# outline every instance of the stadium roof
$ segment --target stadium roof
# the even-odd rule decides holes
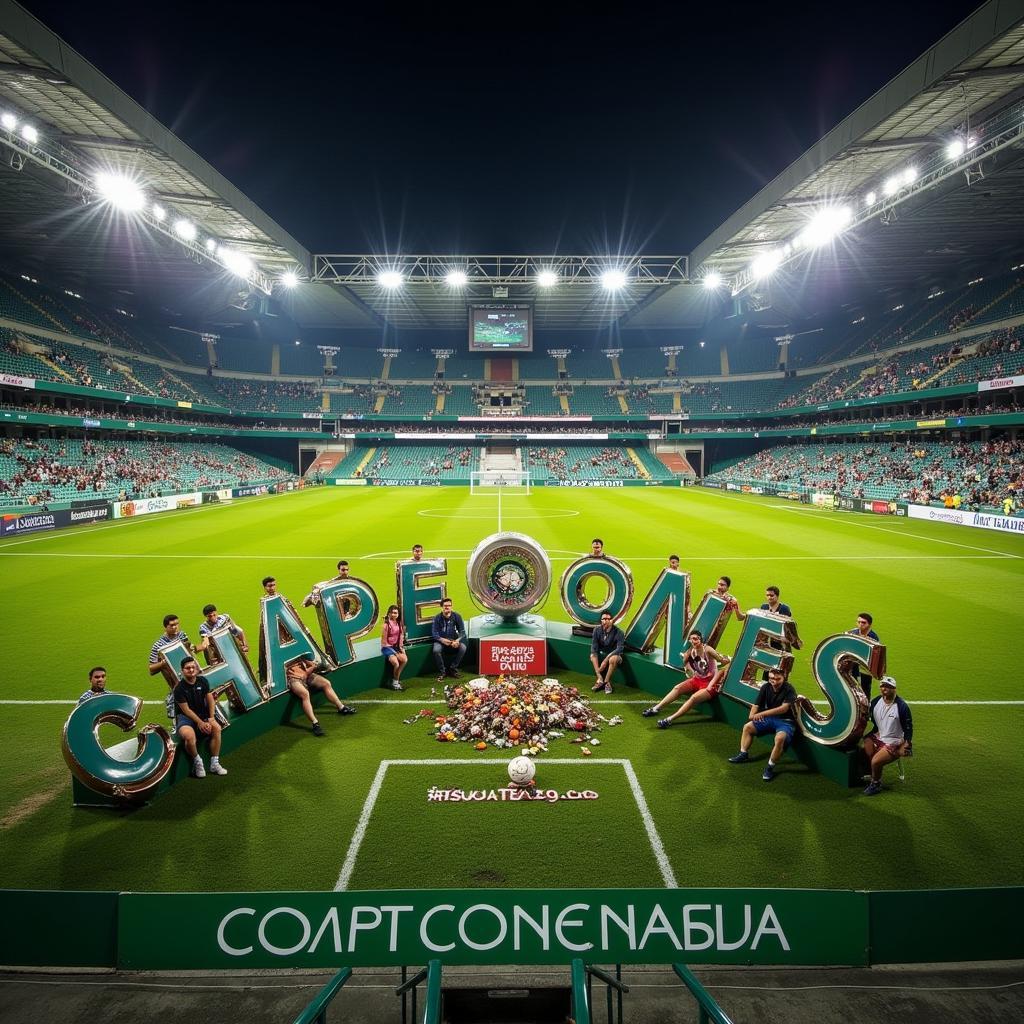
[[[716,269],[728,279],[742,277],[757,256],[788,244],[804,229],[815,212],[829,205],[848,203],[855,214],[851,229],[831,246],[797,256],[778,274],[782,287],[769,289],[776,307],[798,292],[820,303],[865,298],[869,295],[965,277],[965,272],[1018,262],[1024,248],[1024,141],[1019,133],[994,153],[985,148],[991,138],[1024,121],[1024,7],[1022,0],[990,0],[841,122],[743,206],[692,252],[689,263],[695,279],[705,270]],[[881,199],[886,180],[908,168],[939,167],[945,160],[945,148],[956,137],[977,142],[976,162],[968,154],[946,174],[935,173],[936,181],[868,209],[865,197],[874,190]],[[630,326],[661,327],[677,324],[693,312],[692,286],[661,291],[638,316],[629,319]]]
[[[0,260],[84,291],[125,292],[145,291],[150,298],[177,309],[190,303],[200,312],[239,284],[214,263],[141,224],[89,216],[81,207],[86,197],[73,180],[53,170],[61,162],[88,178],[101,169],[127,169],[170,214],[193,220],[203,234],[251,258],[271,279],[290,268],[309,269],[311,258],[307,250],[269,216],[130,97],[17,3],[0,0],[0,107],[35,125],[39,133],[39,154],[44,152],[51,166],[5,151],[0,171]],[[373,316],[339,290],[320,285],[288,297],[289,310],[300,324],[362,327],[376,323]]]
[[[1024,229],[1024,152],[1019,136],[990,149],[988,134],[1024,119],[1024,0],[990,0],[807,151],[696,248],[688,263],[685,257],[402,257],[403,287],[389,292],[376,282],[380,257],[314,256],[196,153],[13,0],[0,0],[0,105],[37,124],[43,145],[87,176],[102,168],[130,168],[170,213],[195,221],[203,233],[250,257],[264,273],[264,283],[296,265],[311,273],[313,281],[277,297],[301,326],[449,328],[464,324],[467,301],[530,301],[540,329],[701,327],[720,306],[727,289],[715,296],[689,280],[688,270],[714,269],[756,293],[766,289],[748,279],[751,260],[792,240],[824,204],[855,204],[855,221],[836,243],[811,254],[794,254],[776,275],[767,300],[783,312],[799,312],[965,276],[1019,258]],[[146,300],[202,318],[238,294],[239,283],[194,245],[190,250],[149,225],[82,209],[90,194],[43,163],[5,151],[0,170],[0,262],[83,292],[135,293]],[[950,173],[934,174],[877,208],[865,209],[862,198],[903,167],[933,165],[954,133],[978,137],[978,148]],[[629,285],[616,293],[600,287],[600,274],[613,264],[628,268]],[[548,291],[537,288],[534,272],[558,259],[561,285]],[[455,290],[443,277],[456,264],[470,273],[469,286]]]

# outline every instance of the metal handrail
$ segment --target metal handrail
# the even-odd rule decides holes
[[[352,969],[347,967],[341,969],[319,992],[296,1019],[294,1024],[326,1024],[326,1014],[327,1008],[352,974]]]
[[[606,984],[607,1018],[609,1024],[614,1020],[621,1024],[623,1017],[623,994],[629,992],[629,987],[621,981],[621,964],[616,964],[616,973],[614,977],[599,967],[592,965],[587,965],[588,985],[589,992],[590,977],[594,977]],[[613,1017],[613,989],[616,993],[617,1009],[617,1017]]]
[[[441,1018],[441,1011],[442,969],[440,960],[431,960],[428,965],[423,1024],[440,1024]]]
[[[698,1024],[734,1024],[731,1019],[702,985],[693,973],[686,965],[678,963],[672,965],[673,969],[689,990],[694,997],[699,1007],[699,1013]]]
[[[423,1024],[439,1024],[440,1020],[442,967],[440,960],[430,960],[427,966],[402,982],[395,990],[395,994],[402,997],[402,1024],[407,1022],[406,1002],[405,995],[411,992],[412,1000],[412,1020],[417,1021],[417,1000],[418,986],[425,980],[427,984]],[[407,968],[403,966],[401,975],[405,978]]]
[[[589,991],[587,981],[587,970],[582,959],[577,958],[571,961],[571,985],[573,1018],[574,1024],[590,1024]]]

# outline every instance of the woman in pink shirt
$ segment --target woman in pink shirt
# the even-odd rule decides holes
[[[381,637],[382,653],[391,667],[392,673],[392,679],[384,686],[396,691],[403,691],[404,688],[400,681],[401,672],[408,660],[404,647],[404,628],[401,621],[400,610],[398,606],[394,604],[388,607],[383,624]]]

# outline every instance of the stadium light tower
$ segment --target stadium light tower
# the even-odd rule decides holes
[[[382,270],[378,274],[376,279],[379,286],[385,289],[392,290],[399,288],[403,283],[404,279],[401,272],[394,270]]]
[[[768,278],[780,265],[784,258],[782,250],[777,248],[760,255],[753,260],[750,267],[750,271],[755,279]]]
[[[251,259],[243,253],[230,249],[221,249],[218,254],[226,268],[231,272],[240,277],[247,278],[251,273],[253,269],[253,265]]]
[[[556,286],[559,279],[557,273],[550,269],[543,269],[538,272],[536,279],[537,285],[542,288],[550,288]]]
[[[298,275],[295,271],[289,270],[282,273],[281,282],[285,288],[291,289],[296,287],[300,281]]]
[[[117,172],[99,172],[95,178],[96,189],[103,200],[116,208],[125,212],[135,213],[140,211],[144,208],[146,200],[143,190],[137,182],[127,175]]]
[[[454,288],[458,288],[465,287],[468,283],[468,276],[464,270],[458,269],[452,269],[447,274],[445,280],[447,285]]]
[[[702,283],[704,288],[710,291],[715,290],[722,286],[724,280],[722,274],[717,271],[712,270],[705,273],[702,279]]]
[[[609,291],[616,291],[626,286],[627,276],[621,269],[613,268],[605,271],[601,274],[601,283],[604,288]]]

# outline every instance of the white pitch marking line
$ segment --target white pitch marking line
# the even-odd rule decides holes
[[[294,555],[186,553],[158,553],[38,552],[13,552],[0,548],[0,556],[72,558],[196,560],[327,561],[334,555]],[[1012,554],[994,554],[958,555],[947,554],[895,555],[869,555],[861,554],[839,555],[789,556],[770,555],[760,556],[737,556],[729,555],[688,557],[686,562],[786,562],[809,561],[892,561],[915,560],[933,561],[958,560],[1002,560],[1020,557]],[[619,555],[626,562],[664,562],[664,556],[639,556]],[[351,554],[350,559],[369,560],[390,560],[394,555],[380,554],[363,555]],[[551,556],[551,562],[568,562],[580,558],[579,554]],[[468,552],[449,552],[444,556],[460,562]]]
[[[631,763],[628,759],[623,761],[623,766],[640,813],[654,854],[658,864],[666,888],[678,888],[678,884],[648,806],[642,788]]]
[[[385,760],[381,762],[364,804],[341,870],[333,891],[345,891],[351,879],[358,854],[366,833],[371,815],[380,793],[387,770],[392,766],[483,765],[507,765],[508,758],[466,759],[445,758],[441,759],[405,759]],[[630,759],[592,758],[584,762],[575,758],[544,759],[543,765],[618,765],[623,767],[639,810],[666,888],[679,888]]]
[[[841,522],[863,528],[889,533],[904,538],[910,538],[923,541],[949,545],[971,550],[981,551],[1014,559],[1024,557],[1016,554],[997,551],[981,547],[928,536],[911,532],[905,532],[846,518]],[[781,504],[770,503],[765,502],[763,507],[807,515],[819,518],[822,512],[830,511],[825,509],[818,511]],[[742,499],[728,494],[718,494],[717,497],[747,503]]]
[[[385,759],[380,764],[363,806],[356,828],[350,841],[349,848],[338,878],[334,887],[334,891],[343,891],[347,889],[354,869],[359,850],[364,839],[371,815],[381,790],[386,773],[391,762]]]
[[[84,526],[79,528],[80,532],[74,536],[84,536],[133,523],[167,522],[163,514],[152,514],[147,516],[123,518],[101,525]],[[51,533],[47,532],[0,544],[0,553],[5,553],[8,548],[50,539],[69,539],[69,534],[62,530]],[[192,506],[180,509],[167,510],[167,514],[176,515],[206,511],[217,508],[232,507],[232,502]],[[273,497],[283,497],[283,495],[262,495],[247,499],[232,499],[253,502]]]

